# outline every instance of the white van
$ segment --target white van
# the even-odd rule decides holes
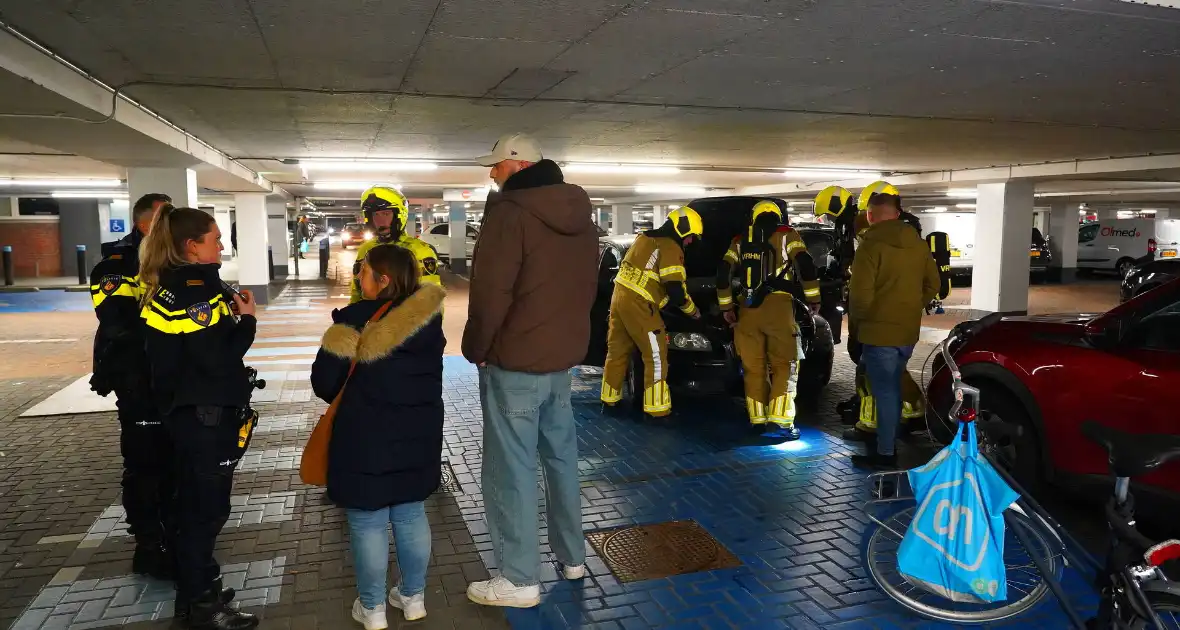
[[[1136,218],[1104,220],[1084,224],[1079,228],[1078,268],[1117,272],[1121,278],[1138,264],[1157,259],[1171,259],[1180,257],[1180,219],[1167,219]]]
[[[950,260],[952,274],[957,275],[971,274],[973,267],[974,242],[977,222],[975,213],[923,213],[918,215],[922,224],[923,238],[932,232],[945,232],[948,236],[951,257]],[[1032,226],[1030,244],[1030,274],[1043,274],[1049,267],[1052,257],[1046,240],[1039,230]]]

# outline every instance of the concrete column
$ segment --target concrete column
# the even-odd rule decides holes
[[[0,197],[0,217],[19,216],[18,197]]]
[[[215,220],[222,236],[221,240],[223,248],[222,257],[223,262],[233,259],[231,238],[232,230],[232,220],[231,213],[228,207],[222,206],[215,206],[214,214]]]
[[[268,244],[274,265],[276,279],[285,278],[289,272],[287,262],[291,255],[290,248],[290,242],[287,236],[287,214],[286,201],[281,198],[272,197],[266,200]]]
[[[129,198],[132,204],[143,195],[150,193],[163,193],[168,195],[172,198],[174,206],[196,208],[198,204],[196,174],[194,170],[179,168],[130,168],[128,172],[128,180]]]
[[[77,246],[85,246],[85,270],[87,274],[101,259],[102,230],[99,203],[91,199],[59,199],[59,217],[60,256],[61,272],[63,277],[76,277],[78,272]]]
[[[669,212],[669,206],[665,204],[653,204],[653,214],[652,221],[654,229],[658,229],[665,221]]]
[[[1034,188],[1030,181],[1011,181],[1004,183],[979,185],[977,197],[977,217],[971,299],[971,310],[978,312],[1027,312],[1029,284],[1029,249],[1034,203]]]
[[[633,233],[633,206],[629,205],[616,205],[612,207],[612,225],[610,233],[613,235],[624,235]]]
[[[604,230],[608,230],[611,221],[610,210],[604,207],[599,207],[596,212],[596,218],[598,226]]]
[[[451,270],[457,274],[467,275],[466,244],[466,223],[467,216],[465,202],[459,201],[453,201],[448,203],[449,211],[450,233],[449,253]]]
[[[269,273],[267,253],[268,239],[266,193],[236,193],[235,198],[235,211],[238,234],[238,282],[241,287],[253,291],[259,304],[267,304],[267,289],[269,282]]]
[[[1054,275],[1059,275],[1059,281],[1065,283],[1071,282],[1076,278],[1078,250],[1079,209],[1077,204],[1070,204],[1063,201],[1051,204],[1049,226],[1050,232],[1049,236],[1053,258],[1051,265]]]

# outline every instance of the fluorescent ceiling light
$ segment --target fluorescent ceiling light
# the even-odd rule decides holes
[[[977,193],[976,189],[950,189],[946,191],[946,197],[951,198],[965,198],[972,199],[977,198]]]
[[[973,209],[977,207],[977,204],[973,203],[959,203],[954,207],[959,208],[966,208]]]
[[[636,194],[671,194],[697,196],[705,194],[707,191],[704,187],[700,187],[676,185],[640,185],[635,188]]]
[[[432,171],[438,169],[438,164],[431,162],[387,160],[366,160],[360,161],[338,160],[316,160],[312,161],[300,161],[300,167],[306,170],[333,171],[373,171],[380,172],[403,171]]]
[[[53,191],[50,196],[56,198],[97,198],[128,199],[128,193],[124,191]]]
[[[853,169],[809,169],[793,168],[782,171],[783,176],[791,177],[841,178],[839,177],[860,178],[875,180],[882,177],[882,172],[864,171]]]
[[[924,213],[944,213],[948,211],[947,207],[941,206],[936,206],[938,207],[933,207],[925,210]]]
[[[313,188],[320,190],[336,190],[340,191],[355,190],[363,191],[376,184],[369,182],[347,181],[319,181],[313,183]],[[400,185],[385,183],[381,185],[389,186],[400,189]]]
[[[566,172],[617,174],[637,174],[668,175],[680,173],[680,169],[675,167],[652,165],[611,164],[591,163],[569,163],[563,167]]]
[[[0,179],[0,186],[48,187],[94,187],[98,188],[119,187],[123,185],[123,181],[116,179],[86,179],[76,180],[62,179],[58,180],[50,179]]]

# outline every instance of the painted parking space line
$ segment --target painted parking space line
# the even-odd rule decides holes
[[[0,340],[0,344],[29,344],[52,343],[67,343],[79,341],[81,339],[73,338],[53,338],[51,339],[31,339],[9,340]]]

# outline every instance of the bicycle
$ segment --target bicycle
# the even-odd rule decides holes
[[[1051,592],[1074,627],[1083,630],[1180,630],[1180,585],[1167,577],[1159,566],[1180,557],[1180,541],[1172,540],[1155,544],[1136,531],[1134,517],[1134,503],[1129,480],[1180,456],[1180,436],[1132,435],[1091,422],[1083,423],[1084,435],[1107,448],[1116,481],[1114,495],[1105,509],[1111,535],[1105,563],[1100,564],[994,460],[994,445],[1006,438],[1021,435],[1021,428],[1005,424],[1002,419],[979,413],[979,390],[964,383],[951,348],[1001,319],[999,314],[956,325],[935,352],[940,354],[952,378],[953,402],[947,416],[952,423],[975,422],[980,436],[980,452],[1021,497],[1005,514],[1006,531],[1005,554],[1009,599],[985,604],[953,602],[908,581],[897,569],[897,549],[910,524],[915,508],[903,506],[914,501],[905,470],[870,474],[874,498],[865,504],[865,512],[877,525],[862,543],[862,555],[870,578],[886,595],[909,610],[928,618],[960,624],[982,624],[1009,618],[1032,609]],[[1085,622],[1066,594],[1060,582],[1067,565],[1090,578],[1100,596],[1097,615]]]

